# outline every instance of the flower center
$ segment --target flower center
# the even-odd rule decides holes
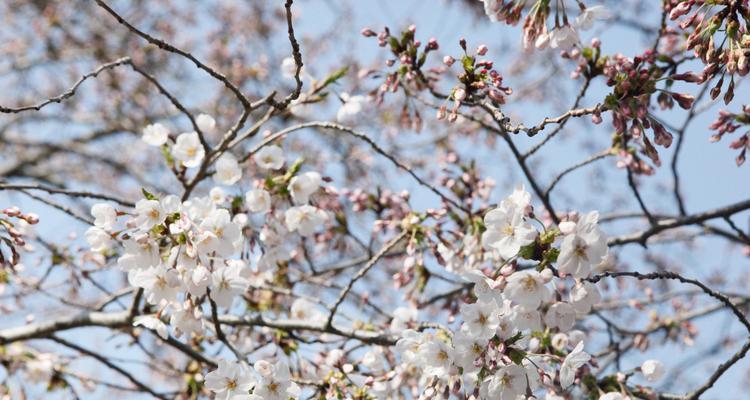
[[[537,282],[533,277],[529,276],[528,276],[524,278],[523,285],[523,286],[526,291],[535,291],[537,287]]]

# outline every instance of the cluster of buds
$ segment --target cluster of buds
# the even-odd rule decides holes
[[[25,226],[39,223],[39,218],[36,214],[30,213],[25,214],[17,207],[14,206],[3,209],[0,218],[0,266],[8,265],[12,267],[18,264],[20,255],[16,247],[24,247],[26,244],[24,237]],[[7,257],[3,252],[3,243],[10,253],[10,257]]]
[[[578,66],[571,74],[571,79],[577,79],[581,76],[591,78],[603,74],[603,70],[606,64],[607,58],[602,56],[601,51],[601,39],[595,38],[591,40],[590,46],[581,49],[575,48],[568,50],[564,50],[560,53],[562,58],[569,59],[578,62]]]
[[[693,50],[696,56],[701,59],[706,66],[701,76],[703,82],[715,76],[722,75],[722,78],[711,93],[713,98],[718,97],[723,83],[723,74],[728,73],[732,78],[727,92],[733,92],[734,74],[745,77],[750,71],[750,33],[748,33],[748,24],[750,24],[750,10],[747,1],[736,1],[722,0],[716,1],[680,0],[672,0],[664,4],[671,20],[676,20],[681,17],[686,16],[679,24],[680,29],[692,29],[687,40],[687,50]],[[730,102],[733,94],[726,94],[725,102]],[[723,37],[715,38],[717,32],[723,33]],[[715,11],[715,6],[721,8]]]
[[[408,202],[410,196],[408,191],[404,191],[396,193],[388,189],[377,188],[375,192],[369,192],[363,189],[359,188],[354,190],[346,189],[342,189],[341,193],[352,203],[352,210],[356,212],[363,212],[370,211],[375,212],[381,222],[375,226],[383,229],[385,221],[392,221],[394,227],[407,215],[411,212]]]
[[[447,118],[450,122],[454,122],[458,116],[457,112],[462,103],[469,101],[476,101],[483,98],[488,97],[497,104],[505,104],[505,96],[513,94],[512,88],[503,85],[503,76],[493,68],[493,61],[477,58],[487,55],[488,47],[482,44],[470,55],[467,51],[467,45],[466,40],[462,38],[459,43],[464,53],[460,61],[462,69],[457,78],[461,84],[453,88],[448,100],[453,100],[454,104],[449,113],[447,105],[442,105],[438,111],[437,118],[442,119]],[[452,57],[446,56],[443,61],[449,68],[457,61]]]
[[[718,132],[710,137],[712,142],[718,142],[726,133],[730,134],[742,126],[750,126],[750,105],[745,105],[741,113],[735,114],[723,110],[719,112],[719,117],[710,125],[710,129]],[[747,149],[750,147],[750,130],[749,130],[730,143],[730,148],[741,151],[736,158],[736,162],[739,167],[745,162]]]
[[[523,37],[522,41],[524,49],[530,49],[536,46],[537,39],[547,35],[547,27],[546,25],[547,19],[550,13],[549,0],[540,0],[535,3],[526,17],[523,26]]]
[[[492,22],[502,22],[508,25],[515,26],[519,21],[523,10],[526,4],[526,0],[484,0],[484,4],[485,12]]]
[[[410,25],[407,30],[401,33],[400,37],[392,36],[390,31],[386,26],[382,32],[377,33],[368,28],[362,29],[361,34],[366,37],[377,37],[379,46],[384,47],[388,46],[394,58],[386,60],[386,65],[391,68],[398,63],[398,67],[396,71],[388,74],[379,91],[379,99],[387,92],[396,92],[400,84],[408,83],[418,90],[422,90],[430,86],[430,81],[437,79],[436,77],[428,77],[422,70],[429,53],[438,49],[439,45],[436,39],[431,38],[424,47],[422,41],[415,39],[416,25]],[[431,72],[440,73],[436,70]]]
[[[631,155],[633,161],[623,163],[635,173],[649,173],[650,168],[643,168],[643,164],[629,147],[629,143],[636,142],[640,144],[641,151],[653,161],[656,166],[661,164],[654,144],[668,148],[672,142],[672,135],[650,113],[649,108],[652,95],[659,91],[657,98],[662,108],[670,108],[676,103],[683,109],[691,109],[695,98],[691,95],[672,92],[665,89],[659,89],[655,86],[664,74],[664,70],[656,65],[653,54],[649,51],[643,55],[632,59],[619,55],[607,59],[602,73],[608,78],[607,83],[614,91],[605,98],[605,106],[612,111],[613,122],[616,132],[612,149],[618,152],[623,150]],[[644,134],[646,130],[653,130],[653,142]]]
[[[456,198],[461,199],[465,206],[470,209],[477,204],[474,202],[487,202],[492,190],[495,186],[495,181],[491,178],[483,179],[474,159],[466,163],[461,161],[455,152],[450,152],[440,159],[446,163],[445,171],[445,175],[439,178],[440,184],[454,194]]]

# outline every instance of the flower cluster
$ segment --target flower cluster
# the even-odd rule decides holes
[[[280,360],[273,364],[265,360],[260,360],[255,363],[252,371],[246,364],[219,359],[218,368],[207,374],[205,378],[205,384],[208,389],[215,393],[217,400],[286,400],[292,398],[299,398],[300,388],[292,381],[289,367],[285,362]]]
[[[452,122],[456,121],[458,109],[464,101],[476,101],[487,96],[498,104],[505,104],[505,97],[512,94],[512,89],[503,85],[503,76],[493,68],[493,62],[489,60],[477,59],[486,55],[489,49],[486,45],[479,45],[472,55],[468,54],[466,41],[462,38],[459,43],[464,53],[460,65],[463,71],[458,76],[458,80],[461,84],[453,89],[450,97],[454,102],[451,112],[447,115],[447,105],[441,106],[438,112],[437,118],[442,119],[448,116],[448,120]],[[447,55],[443,61],[449,68],[455,63],[455,59]]]
[[[436,331],[420,330],[418,321],[406,324],[397,346],[404,368],[418,368],[425,389],[425,399],[452,391],[477,398],[515,399],[543,387],[552,395],[575,384],[577,376],[587,375],[585,366],[592,358],[583,350],[586,333],[575,328],[577,319],[586,314],[602,299],[595,285],[586,280],[597,266],[604,261],[608,253],[606,237],[598,226],[598,214],[570,215],[556,227],[550,227],[535,218],[531,204],[531,195],[523,189],[516,189],[512,194],[484,216],[480,245],[489,253],[485,256],[478,255],[470,259],[456,259],[443,248],[441,256],[452,261],[452,270],[473,283],[474,301],[460,306],[460,326],[456,331],[444,326]],[[536,261],[536,268],[521,267],[520,260]],[[494,268],[480,268],[489,262]],[[475,255],[480,246],[474,245]]]
[[[381,102],[385,93],[398,91],[399,85],[406,84],[414,86],[418,91],[428,87],[430,79],[422,69],[426,62],[429,53],[438,49],[439,45],[436,39],[431,38],[423,48],[422,42],[415,37],[416,31],[416,25],[410,25],[407,30],[401,33],[400,37],[392,36],[389,28],[385,27],[381,32],[377,33],[367,27],[362,30],[362,35],[366,37],[377,37],[379,46],[384,47],[388,46],[394,58],[386,60],[386,66],[393,67],[398,61],[398,67],[396,71],[387,74],[378,92],[378,98]]]
[[[694,100],[693,96],[657,88],[657,84],[664,74],[664,70],[655,64],[653,52],[648,51],[642,55],[631,59],[620,54],[607,58],[602,71],[608,80],[607,84],[614,89],[606,98],[604,104],[612,113],[613,124],[616,131],[612,149],[624,154],[623,166],[636,173],[645,174],[653,174],[653,169],[637,155],[634,148],[629,145],[636,142],[644,153],[655,165],[660,166],[660,159],[654,144],[667,148],[671,145],[673,136],[650,113],[652,95],[658,92],[657,98],[662,108],[671,108],[675,101],[683,110],[692,108]],[[653,140],[645,134],[646,130],[653,130]]]
[[[731,99],[734,85],[734,74],[745,77],[750,71],[750,34],[747,27],[750,22],[750,10],[744,1],[708,1],[686,0],[672,0],[665,3],[665,10],[669,12],[669,19],[676,20],[684,17],[678,26],[684,30],[691,29],[686,44],[688,50],[693,50],[696,56],[701,59],[706,66],[702,74],[703,82],[714,76],[721,74],[722,78],[717,85],[715,98],[721,89],[725,72],[730,75],[730,83],[727,92]]]
[[[10,266],[12,268],[18,264],[20,255],[18,248],[23,248],[27,244],[24,238],[27,234],[29,230],[29,226],[39,223],[39,217],[33,213],[24,213],[16,206],[3,209],[0,213],[0,267]],[[3,248],[10,252],[9,256],[4,253]]]
[[[542,49],[549,47],[554,49],[569,50],[580,43],[579,32],[591,29],[596,20],[608,18],[609,12],[601,5],[587,7],[579,0],[580,13],[573,23],[570,23],[565,9],[564,2],[561,8],[556,1],[555,14],[555,23],[552,29],[548,28],[547,21],[551,13],[550,0],[537,0],[530,7],[523,25],[523,46],[527,49],[535,48]],[[485,12],[492,22],[504,22],[510,25],[515,25],[521,17],[521,13],[526,5],[526,1],[511,1],[507,3],[503,0],[479,0],[484,2]]]
[[[750,125],[750,106],[744,105],[742,113],[737,114],[728,112],[723,110],[719,112],[719,117],[708,127],[718,132],[711,136],[711,142],[717,142],[722,139],[725,134],[732,134],[736,130],[742,126],[746,126]],[[730,148],[741,151],[736,158],[736,162],[739,167],[745,162],[747,149],[750,147],[750,131],[746,131],[730,143]]]
[[[136,203],[133,212],[120,211],[105,203],[93,205],[91,212],[95,224],[84,234],[93,251],[111,255],[119,243],[121,249],[117,263],[120,269],[127,272],[129,284],[142,290],[145,300],[158,310],[155,314],[137,316],[133,324],[150,329],[166,339],[170,331],[163,318],[169,314],[169,324],[177,338],[183,334],[201,336],[207,327],[203,317],[206,306],[230,309],[236,297],[244,294],[251,285],[262,283],[264,274],[273,271],[277,264],[292,258],[292,250],[287,247],[288,237],[296,232],[302,236],[313,236],[328,219],[328,212],[310,204],[314,194],[320,190],[323,179],[316,171],[301,172],[302,160],[287,168],[282,149],[274,144],[260,149],[253,157],[258,170],[266,172],[266,180],[257,182],[256,187],[241,195],[227,196],[221,187],[212,188],[209,196],[182,201],[175,195],[159,197],[143,189],[145,197]],[[217,159],[214,181],[228,185],[236,183],[243,175],[237,159],[228,152]],[[184,164],[195,166],[202,148],[198,141],[189,145],[181,137],[191,138],[193,134],[183,134],[177,137],[171,153]],[[255,230],[264,250],[252,269],[244,258],[238,258],[248,235]],[[148,127],[147,132],[164,129],[155,124]],[[144,140],[153,139],[144,134]]]

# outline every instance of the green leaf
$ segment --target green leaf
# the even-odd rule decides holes
[[[510,348],[508,352],[507,353],[508,357],[516,364],[518,365],[522,365],[522,361],[526,356],[526,352],[516,348]]]
[[[324,88],[331,84],[335,83],[338,80],[343,77],[348,73],[349,68],[350,67],[346,66],[329,75],[323,82],[320,87],[319,90]]]
[[[145,198],[149,200],[158,200],[158,198],[154,195],[148,191],[144,188],[142,188],[142,192]]]

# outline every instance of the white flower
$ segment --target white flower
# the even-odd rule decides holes
[[[442,377],[450,373],[451,367],[453,363],[453,349],[447,343],[439,339],[435,338],[423,344],[419,347],[418,357],[422,362],[424,375]]]
[[[485,14],[489,17],[490,21],[495,22],[499,21],[498,14],[500,10],[501,2],[497,0],[478,0],[484,3]]]
[[[303,298],[297,298],[292,304],[290,311],[290,318],[314,322],[319,322],[326,321],[326,316],[318,307],[315,303]]]
[[[534,47],[540,50],[547,48],[550,43],[550,35],[548,31],[547,31],[545,27],[543,32],[538,35],[534,43]],[[524,49],[530,49],[530,43],[524,43]]]
[[[522,246],[528,245],[534,241],[537,233],[528,223],[524,221],[524,212],[530,200],[530,195],[522,189],[514,191],[512,195],[507,198],[496,208],[487,213],[484,218],[484,222],[487,229],[482,235],[482,242],[484,246],[496,250],[501,257],[508,259],[516,255]]]
[[[264,400],[287,400],[290,398],[299,398],[300,393],[300,389],[295,383],[291,381],[291,376],[288,365],[284,361],[280,361],[271,367],[270,365],[263,368],[268,370],[266,375],[261,374],[262,377],[255,387],[253,394],[258,398]]]
[[[269,211],[271,206],[271,199],[270,195],[267,190],[261,189],[252,189],[245,194],[245,202],[249,210],[254,213],[265,213]]]
[[[572,26],[568,25],[564,25],[555,29],[550,32],[550,44],[549,42],[551,48],[558,48],[562,50],[567,50],[573,47],[580,42],[580,39],[577,32]]]
[[[496,335],[501,339],[506,339],[512,337],[516,333],[519,328],[515,324],[515,320],[517,319],[517,315],[514,311],[513,313],[513,309],[510,305],[511,302],[509,300],[505,300],[502,308],[502,312],[499,318],[498,329],[497,327]]]
[[[281,66],[281,70],[282,76],[286,79],[294,80],[296,75],[297,67],[296,63],[293,57],[287,57],[282,60]]]
[[[501,304],[505,301],[501,291],[496,288],[496,282],[488,277],[480,270],[469,270],[462,274],[463,278],[474,283],[473,291],[476,297],[480,300],[488,302],[494,300],[497,304]]]
[[[575,20],[575,25],[581,30],[588,30],[592,28],[594,23],[597,19],[605,19],[609,17],[609,13],[604,6],[600,5],[588,7],[587,6]]]
[[[198,115],[195,120],[196,124],[201,131],[205,133],[213,133],[216,127],[216,122],[214,118],[210,115],[203,113]]]
[[[166,143],[168,139],[169,131],[166,127],[159,123],[157,123],[146,126],[143,130],[142,140],[148,144],[152,146],[160,146]]]
[[[242,276],[242,266],[236,264],[232,264],[222,268],[220,268],[213,273],[213,284],[211,288],[211,297],[219,307],[230,307],[235,297],[245,292],[250,282]]]
[[[367,98],[359,95],[355,96],[350,96],[344,92],[341,97],[344,102],[337,112],[336,118],[339,123],[349,125],[353,125],[357,120],[358,115],[362,112],[364,106],[367,102]]]
[[[241,179],[242,175],[242,171],[236,158],[231,153],[223,153],[216,162],[216,171],[213,177],[215,181],[225,185],[232,185]]]
[[[642,364],[640,369],[646,380],[650,382],[654,382],[660,380],[665,373],[665,369],[664,365],[660,361],[651,359],[646,361]]]
[[[163,223],[167,216],[159,201],[155,200],[141,199],[136,204],[135,211],[136,215],[135,220],[136,225],[143,231],[147,231],[151,229],[155,226]]]
[[[91,211],[91,215],[95,218],[94,225],[105,230],[111,230],[116,222],[117,216],[117,212],[111,205],[103,203],[99,203],[92,206]]]
[[[474,371],[479,369],[475,364],[475,360],[477,360],[487,348],[488,340],[479,338],[468,332],[460,331],[454,335],[453,342],[455,347],[454,356],[454,363],[458,366],[462,367],[465,371]]]
[[[560,370],[560,383],[563,389],[568,388],[574,381],[577,370],[590,360],[591,356],[583,351],[584,346],[583,342],[579,342],[573,350],[567,355],[562,364]]]
[[[182,207],[182,203],[179,197],[175,195],[168,195],[161,199],[160,203],[165,213],[169,214],[173,214],[181,212]]]
[[[554,335],[553,335],[551,339],[551,344],[553,348],[559,351],[560,351],[564,350],[567,346],[569,342],[569,340],[568,336],[564,333],[558,333]]]
[[[475,337],[488,340],[494,335],[499,323],[498,314],[498,306],[494,301],[490,302],[478,301],[472,304],[461,304],[461,316],[468,333]]]
[[[168,268],[163,265],[161,265],[141,270],[134,270],[129,276],[130,284],[144,289],[144,294],[147,301],[152,304],[157,305],[163,301],[170,302],[176,300],[178,293],[182,291],[181,283],[177,271],[171,268]]]
[[[621,393],[617,392],[610,392],[601,396],[598,400],[628,400],[628,397],[623,396]]]
[[[520,330],[542,331],[542,320],[540,312],[535,309],[521,306],[514,306],[511,319],[513,328]]]
[[[551,297],[551,291],[545,284],[543,278],[539,272],[531,270],[516,271],[508,277],[504,293],[509,299],[516,303],[529,308],[537,308],[541,302],[548,301]]]
[[[136,269],[144,269],[150,267],[159,265],[160,261],[159,250],[158,246],[145,236],[137,239],[130,239],[123,242],[125,250],[122,256],[117,261],[118,267],[124,271],[128,271]]]
[[[574,309],[579,313],[587,313],[591,310],[593,306],[601,301],[601,295],[597,287],[593,283],[587,282],[579,282],[572,287],[570,293],[570,302]]]
[[[181,307],[177,310],[173,312],[170,318],[170,324],[175,328],[175,336],[179,338],[184,333],[189,335],[193,333],[198,334],[203,333],[204,327],[203,315],[199,307],[191,307],[187,306],[185,307]]]
[[[287,229],[291,232],[296,231],[303,236],[309,236],[313,235],[316,228],[324,224],[327,219],[327,215],[324,211],[309,205],[302,205],[304,206],[292,207],[285,212],[285,222]]]
[[[321,180],[322,180],[320,174],[316,172],[307,172],[293,177],[290,181],[288,189],[295,204],[304,204],[308,203],[310,195],[317,191],[320,186]]]
[[[197,167],[201,162],[205,155],[205,151],[201,143],[197,132],[190,132],[186,133],[183,133],[178,136],[172,150],[172,155],[176,160],[181,162],[186,168]]]
[[[191,265],[187,265],[181,262],[178,267],[181,277],[187,289],[188,293],[195,297],[199,297],[204,295],[207,293],[207,289],[213,284],[213,277],[211,272],[203,265],[196,265],[191,268]],[[181,257],[177,259],[181,261],[185,258]]]
[[[362,356],[361,364],[371,371],[384,371],[386,364],[386,360],[383,348],[378,346],[373,348]]]
[[[393,319],[391,320],[390,327],[391,332],[397,333],[401,333],[408,329],[418,322],[418,309],[414,307],[397,307],[393,312]]]
[[[565,332],[569,330],[574,326],[576,318],[576,313],[574,308],[570,304],[563,302],[559,302],[551,305],[545,316],[544,322],[549,328],[553,328],[557,327],[560,331]]]
[[[284,162],[284,155],[282,150],[280,147],[273,145],[262,147],[256,154],[254,158],[255,162],[260,168],[278,170],[283,166]]]
[[[212,202],[218,205],[219,205],[225,202],[226,198],[226,194],[224,190],[220,187],[216,187],[212,188],[209,193],[209,196]]]
[[[579,330],[572,330],[567,333],[569,341],[568,340],[568,345],[572,347],[574,347],[585,340],[586,339],[586,335],[583,331]]]
[[[488,388],[488,398],[503,400],[515,400],[520,396],[526,393],[527,385],[526,369],[516,364],[510,364],[501,368],[491,377]]]
[[[229,212],[225,209],[217,209],[211,211],[207,217],[200,224],[201,233],[198,235],[197,244],[199,251],[206,253],[215,252],[217,256],[225,257],[230,256],[234,251],[234,244],[241,236],[240,228],[232,222]]]
[[[255,381],[249,369],[246,365],[221,359],[218,362],[218,368],[205,376],[205,387],[216,394],[216,400],[228,400],[237,395],[247,395],[251,388],[255,385]]]
[[[32,360],[24,361],[22,364],[25,370],[27,377],[31,382],[49,384],[55,370],[55,363],[57,359],[56,355],[49,353],[42,353],[40,354],[36,354]]]
[[[210,214],[215,209],[215,205],[213,201],[210,197],[197,197],[187,201],[182,205],[191,221],[196,222],[200,222]]]
[[[418,361],[419,357],[419,350],[422,344],[425,342],[426,334],[418,332],[412,329],[406,329],[401,332],[401,337],[396,344],[396,350],[401,355],[402,359],[405,363],[414,363]]]
[[[159,337],[166,340],[169,336],[167,325],[158,318],[152,315],[141,315],[134,318],[133,326],[142,326],[146,328],[156,332]]]
[[[105,231],[99,227],[93,226],[86,231],[85,236],[87,242],[90,246],[92,251],[97,252],[105,251],[109,249],[111,245],[112,241],[112,237]]]
[[[560,253],[557,260],[558,266],[558,270],[562,273],[569,274],[577,278],[583,278],[588,276],[593,268],[599,264],[607,257],[608,251],[606,237],[598,228],[598,212],[590,212],[582,217],[576,224],[574,228],[566,227],[566,231],[571,231],[564,238],[560,248]]]

